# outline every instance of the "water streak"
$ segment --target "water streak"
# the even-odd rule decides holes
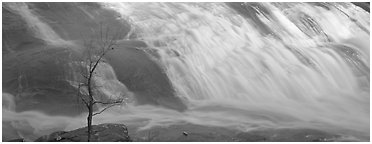
[[[59,35],[55,33],[55,32],[49,25],[44,22],[30,9],[26,3],[7,3],[7,6],[11,8],[12,10],[16,12],[24,19],[27,24],[33,31],[37,37],[45,41],[49,44],[54,45],[66,45],[71,44],[70,42],[66,41],[59,37]]]
[[[251,15],[245,16],[226,4],[222,3],[103,3],[107,8],[115,10],[134,27],[130,32],[136,35],[136,39],[145,41],[149,47],[161,57],[154,57],[162,66],[177,92],[177,96],[183,99],[188,106],[188,110],[181,112],[156,106],[128,104],[110,109],[94,118],[93,123],[118,122],[137,126],[142,130],[157,126],[166,126],[187,122],[200,125],[226,127],[246,131],[265,128],[312,128],[357,137],[364,141],[369,139],[369,14],[348,3],[331,3],[322,7],[306,3],[263,3],[257,4],[243,3],[242,7],[249,7],[257,10],[253,19]],[[18,135],[33,140],[39,136],[58,130],[71,130],[85,125],[86,113],[75,117],[51,116],[36,111],[14,112],[15,103],[12,95],[3,92],[3,124],[9,124],[17,131]],[[64,44],[63,40],[22,2],[8,5],[20,14],[35,31],[38,37],[51,44]],[[102,63],[97,72],[99,76],[94,79],[97,84],[102,86],[99,91],[105,96],[116,95],[123,93],[132,96],[131,92],[118,80],[112,67],[106,63]],[[79,79],[79,71],[72,71],[71,84],[76,86]],[[71,67],[79,67],[79,63],[72,62]],[[256,23],[264,24],[266,27],[257,27]],[[134,38],[128,34],[127,39]]]
[[[159,60],[166,69],[167,73],[178,93],[179,97],[185,98],[192,108],[204,107],[213,103],[219,103],[216,105],[232,105],[250,112],[246,115],[257,114],[272,118],[272,127],[281,126],[290,119],[292,125],[301,126],[307,125],[323,129],[347,129],[365,133],[369,133],[369,105],[369,89],[367,90],[369,78],[369,72],[358,76],[354,71],[354,67],[338,47],[329,43],[342,44],[345,40],[355,38],[355,33],[359,33],[366,38],[370,36],[363,30],[368,29],[370,19],[364,20],[357,24],[341,11],[332,7],[328,10],[308,4],[293,4],[288,10],[283,6],[263,2],[261,6],[271,11],[267,14],[257,14],[259,20],[274,31],[274,35],[266,35],[252,24],[252,19],[242,17],[232,9],[222,3],[123,3],[121,4],[107,4],[108,7],[117,11],[132,21],[136,27],[138,35],[143,40],[152,48],[157,50],[161,56]],[[364,54],[350,61],[362,61],[365,66],[362,71],[369,71],[369,67],[366,63],[369,59],[369,54]],[[369,47],[346,47],[347,51],[358,51],[363,54],[369,49]],[[253,117],[247,116],[244,120],[264,126],[264,121],[252,121]],[[308,21],[299,21],[298,15],[307,15],[301,18],[312,18]],[[226,118],[218,117],[219,124],[223,125]],[[288,117],[282,120],[278,117]],[[240,113],[234,117],[244,114]]]

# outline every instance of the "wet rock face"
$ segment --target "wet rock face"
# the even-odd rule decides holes
[[[180,111],[188,109],[181,99],[177,96],[172,84],[166,74],[164,69],[147,55],[147,53],[137,48],[141,48],[146,47],[146,44],[140,42],[132,41],[120,41],[117,45],[115,50],[107,54],[107,59],[108,63],[112,66],[115,71],[118,80],[127,86],[128,89],[135,94],[137,104],[148,104],[164,106],[164,107]]]
[[[131,140],[128,134],[128,132],[127,127],[123,124],[101,124],[99,125],[93,125],[92,128],[92,133],[91,142],[130,142]],[[43,136],[34,141],[37,142],[86,142],[87,140],[87,127],[83,127],[85,128],[81,128],[71,131],[67,132],[63,131],[58,131],[48,135]]]
[[[370,2],[352,2],[353,4],[360,7],[365,10],[365,11],[370,12]]]
[[[41,47],[29,48],[31,49],[4,55],[3,58],[3,91],[14,96],[14,98],[8,101],[15,104],[14,109],[16,112],[20,112],[34,110],[42,112],[49,115],[60,115],[75,116],[87,110],[82,104],[77,101],[77,90],[69,82],[69,80],[73,80],[73,71],[79,67],[74,66],[70,66],[71,61],[75,60],[78,56],[70,50],[56,47],[41,45]]]
[[[316,130],[312,129],[288,129],[285,128],[281,129],[276,129],[258,130],[247,132],[242,132],[236,135],[234,141],[247,142],[300,142],[325,142],[340,141],[340,136],[321,131]]]
[[[23,138],[18,138],[20,139],[14,139],[7,141],[10,142],[25,142]]]
[[[77,61],[81,61],[81,55],[80,50],[84,48],[84,41],[89,39],[93,40],[99,38],[101,28],[104,33],[114,34],[119,31],[117,39],[120,41],[114,51],[109,53],[105,58],[114,69],[119,81],[126,85],[130,91],[134,92],[137,104],[147,104],[160,105],[165,107],[182,111],[186,109],[186,105],[179,98],[175,96],[176,93],[163,69],[143,51],[134,48],[144,48],[148,46],[143,42],[135,40],[122,40],[127,34],[130,29],[129,23],[119,17],[118,13],[103,6],[97,3],[27,3],[23,4],[5,3],[3,7],[3,69],[3,91],[14,96],[15,111],[20,112],[33,110],[42,112],[48,115],[54,115],[75,116],[87,111],[83,104],[78,102],[77,89],[70,82],[81,76],[78,67],[71,64]],[[53,35],[52,41],[59,41],[59,38],[72,44],[59,44],[53,45],[42,39],[48,36],[38,36],[40,30],[31,22],[23,17],[24,13],[32,15],[33,19],[39,19],[38,23],[39,27],[50,27],[50,29],[44,29],[47,33]],[[136,36],[132,34],[124,39],[131,38]],[[17,9],[22,7],[22,11]]]
[[[130,135],[133,141],[140,142],[336,142],[359,141],[354,139],[344,137],[340,135],[323,131],[307,128],[280,128],[276,129],[270,128],[264,129],[260,129],[243,132],[239,130],[235,130],[228,127],[206,126],[191,124],[187,124],[173,125],[166,127],[155,127],[145,130],[140,130],[129,127]]]
[[[43,43],[43,41],[35,36],[34,35],[32,31],[27,25],[27,24],[22,18],[22,17],[13,10],[6,5],[4,3],[3,7],[2,12],[3,19],[2,26],[3,26],[2,30],[3,39],[2,37],[3,43],[2,42],[3,50],[2,48],[3,56],[8,54],[9,53],[26,49],[35,45],[39,45],[39,44]]]
[[[30,10],[36,14],[39,18],[44,20],[62,39],[67,40],[83,40],[89,38],[98,38],[97,35],[101,26],[102,26],[103,30],[107,30],[112,33],[115,32],[120,31],[120,36],[116,39],[122,39],[129,32],[130,28],[130,24],[125,21],[119,19],[119,14],[114,11],[108,9],[98,3],[77,3],[73,2],[69,3],[63,2],[36,2],[34,3],[27,3]]]

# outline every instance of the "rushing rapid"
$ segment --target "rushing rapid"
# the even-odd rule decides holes
[[[125,3],[121,5],[107,4],[131,20],[138,31],[139,39],[143,40],[152,48],[158,50],[161,56],[159,60],[166,69],[167,73],[176,89],[178,96],[184,98],[194,109],[209,107],[232,107],[245,112],[227,122],[222,120],[234,117],[225,115],[221,119],[217,113],[213,120],[221,120],[218,125],[228,124],[248,123],[263,126],[302,126],[306,125],[334,129],[323,124],[341,128],[346,125],[351,126],[353,130],[369,132],[369,116],[369,46],[359,47],[346,42],[356,36],[364,37],[363,43],[368,43],[369,33],[369,15],[359,9],[361,14],[357,15],[354,9],[348,9],[341,5],[329,6],[329,10],[313,6],[309,4],[276,4],[262,3],[255,7],[248,3],[243,6],[257,8],[257,19],[245,18],[232,9],[235,4],[226,4],[204,3],[200,4],[136,3]],[[264,24],[270,33],[265,33],[254,24]],[[356,18],[352,19],[343,13],[354,14]],[[258,120],[256,115],[264,117]],[[211,108],[209,114],[215,111]]]
[[[125,60],[114,54],[100,66],[98,72],[100,76],[94,80],[104,86],[99,89],[106,98],[115,95],[124,94],[128,100],[126,105],[113,108],[95,118],[93,123],[120,122],[138,127],[140,131],[157,126],[168,126],[183,123],[188,123],[209,126],[225,127],[242,131],[273,128],[311,128],[342,135],[346,139],[353,139],[363,141],[369,140],[370,115],[369,40],[370,23],[369,13],[350,3],[182,3],[101,3],[104,9],[115,11],[118,15],[117,20],[129,23],[130,27],[122,41],[142,41],[147,45],[142,47],[134,46],[136,51],[140,51],[162,69],[162,73],[153,69],[143,72],[139,70],[128,76],[135,69],[121,66],[131,62],[129,58]],[[51,115],[32,110],[15,112],[15,96],[3,90],[3,121],[10,122],[20,136],[32,138],[57,130],[69,130],[84,126],[86,113],[82,113],[76,116]],[[34,25],[36,36],[52,45],[68,45],[66,49],[78,47],[77,42],[63,40],[47,23],[43,23],[25,4],[15,5],[9,7],[19,13],[29,25]],[[76,81],[79,73],[72,71],[65,77],[72,88],[76,88]],[[143,92],[139,90],[138,85],[148,85],[149,91]],[[162,74],[166,75],[164,79],[153,79]],[[69,62],[68,67],[73,69],[75,62]],[[129,83],[130,77],[138,81]],[[162,83],[166,88],[154,85]],[[116,58],[121,64],[115,64]]]

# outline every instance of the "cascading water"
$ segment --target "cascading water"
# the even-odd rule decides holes
[[[131,22],[132,28],[125,39],[144,41],[149,47],[139,49],[144,51],[163,68],[179,98],[187,105],[187,110],[181,112],[153,105],[136,105],[130,103],[124,106],[110,109],[94,118],[93,123],[120,122],[138,127],[138,130],[144,130],[157,126],[169,126],[174,124],[187,123],[209,126],[216,126],[245,131],[270,128],[311,128],[351,137],[355,140],[367,141],[369,137],[369,13],[349,3],[330,3],[317,5],[308,3],[184,3],[102,3],[105,8],[118,12],[123,21]],[[17,130],[18,134],[31,140],[39,136],[57,130],[71,130],[85,125],[86,113],[75,117],[65,116],[51,116],[35,111],[14,112],[14,96],[3,92],[3,121],[9,121]],[[137,96],[135,92],[131,92],[124,83],[118,80],[118,72],[106,62],[99,66],[99,76],[94,80],[102,86],[99,91],[105,96],[124,94],[129,98]],[[64,41],[48,25],[43,23],[23,5],[9,5],[23,16],[34,25],[31,21],[36,22],[36,35],[47,42],[54,44]],[[72,72],[72,78],[65,78],[72,86],[76,86],[77,72]],[[132,32],[135,36],[131,37]]]
[[[18,13],[24,18],[29,27],[31,27],[31,29],[33,29],[38,38],[39,38],[46,41],[48,44],[57,45],[65,45],[72,44],[67,41],[66,41],[61,38],[53,31],[51,27],[50,27],[45,23],[40,20],[40,18],[33,13],[26,4],[22,3],[10,3],[6,6],[9,6],[10,8]]]
[[[257,16],[273,33],[266,36],[253,25],[256,21],[241,16],[225,4],[205,3],[192,4],[184,3],[123,3],[122,5],[108,3],[108,7],[113,8],[132,21],[136,29],[140,39],[145,41],[150,47],[157,50],[161,56],[158,60],[166,69],[167,73],[178,93],[178,96],[184,98],[190,105],[191,110],[213,105],[217,107],[224,106],[240,109],[248,113],[237,114],[240,119],[229,119],[237,116],[212,117],[213,121],[221,120],[220,126],[228,119],[230,124],[243,122],[250,123],[256,123],[263,127],[293,127],[306,125],[324,129],[344,128],[369,133],[369,115],[369,53],[369,47],[361,47],[345,46],[346,51],[356,51],[354,59],[347,59],[348,54],[344,55],[340,54],[341,48],[328,43],[343,43],[347,40],[353,38],[355,34],[364,36],[364,43],[368,43],[369,33],[369,14],[358,9],[345,11],[359,16],[353,21],[336,8],[342,5],[329,6],[329,10],[307,4],[277,4],[261,3],[262,8],[271,11],[266,15],[261,10]],[[358,65],[352,65],[347,61],[359,61]],[[355,72],[356,67],[362,67],[359,72]],[[214,108],[208,113],[218,113]],[[266,118],[257,120],[258,115]],[[249,3],[245,4],[249,8]],[[358,25],[354,21],[359,21]]]

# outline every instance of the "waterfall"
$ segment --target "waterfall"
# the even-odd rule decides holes
[[[327,129],[318,123],[326,123],[337,127],[359,131],[369,132],[369,116],[369,53],[369,45],[359,47],[347,42],[357,36],[364,37],[364,44],[369,38],[369,14],[349,4],[340,4],[334,3],[326,8],[305,3],[261,3],[258,8],[247,3],[241,5],[257,9],[257,19],[242,16],[226,4],[222,3],[124,3],[118,4],[107,3],[106,6],[119,12],[125,20],[132,22],[139,39],[145,41],[151,49],[156,49],[161,57],[157,59],[164,67],[178,94],[182,98],[192,107],[196,105],[227,105],[249,111],[256,114],[268,116],[275,123],[270,126],[286,125],[289,120]],[[273,33],[266,34],[254,24],[259,22],[265,24]],[[247,115],[246,121],[252,121],[252,116]]]
[[[44,22],[36,15],[34,13],[29,7],[27,4],[23,3],[7,3],[7,6],[14,11],[20,15],[35,34],[36,36],[37,37],[45,41],[49,44],[54,45],[67,45],[72,43],[67,41],[66,41],[59,37],[59,35],[55,33],[55,32],[49,25]]]
[[[119,107],[113,107],[94,117],[93,124],[112,122],[121,123],[134,127],[139,131],[161,126],[168,126],[186,123],[205,126],[220,127],[242,131],[288,128],[309,128],[344,136],[351,136],[352,140],[369,141],[370,121],[370,70],[369,40],[370,24],[369,13],[350,3],[101,3],[102,8],[112,11],[118,19],[130,24],[131,28],[119,48],[129,49],[105,56],[105,61],[99,64],[93,81],[97,86],[98,99],[105,100],[113,96],[124,95],[127,104]],[[3,92],[3,131],[15,131],[17,136],[25,137],[29,141],[57,130],[72,130],[86,125],[86,113],[70,116],[51,115],[35,110],[17,111],[17,95],[10,92]],[[61,84],[62,90],[65,83],[75,89],[82,78],[79,69],[87,65],[77,59],[84,52],[79,45],[82,41],[65,41],[48,23],[48,18],[44,18],[27,3],[7,3],[7,7],[21,16],[36,37],[45,41],[47,45],[64,46],[74,43],[73,47],[66,48],[80,51],[72,51],[66,61],[56,60],[56,65],[64,65],[64,72],[56,80],[56,85]],[[9,56],[8,61],[17,56],[28,56],[28,59],[19,62],[30,61],[29,65],[36,67],[44,66],[44,61],[55,60],[50,58],[32,61],[34,57],[42,57],[41,49],[27,51],[22,49],[19,53]],[[173,88],[179,101],[187,106],[186,111],[179,111],[158,105],[175,102],[166,98],[173,97]],[[138,104],[134,101],[142,93],[144,98],[150,97],[155,101],[160,99],[162,103],[157,105],[150,103]],[[35,80],[29,76],[27,83],[48,83],[41,75]],[[24,93],[24,97],[42,95],[44,91],[39,93]],[[20,84],[9,78],[6,84],[12,85]],[[147,46],[137,47],[135,43],[146,42]],[[132,85],[138,89],[130,90],[132,81],[141,81]],[[91,13],[90,17],[95,24],[95,13]],[[148,61],[144,61],[144,56],[149,56]],[[32,68],[26,67],[23,73]],[[166,89],[157,85],[164,84]],[[34,106],[41,101],[35,100]],[[66,94],[74,95],[69,90]],[[28,87],[22,85],[21,90]],[[38,55],[31,55],[37,51]],[[7,74],[13,76],[12,71]]]

